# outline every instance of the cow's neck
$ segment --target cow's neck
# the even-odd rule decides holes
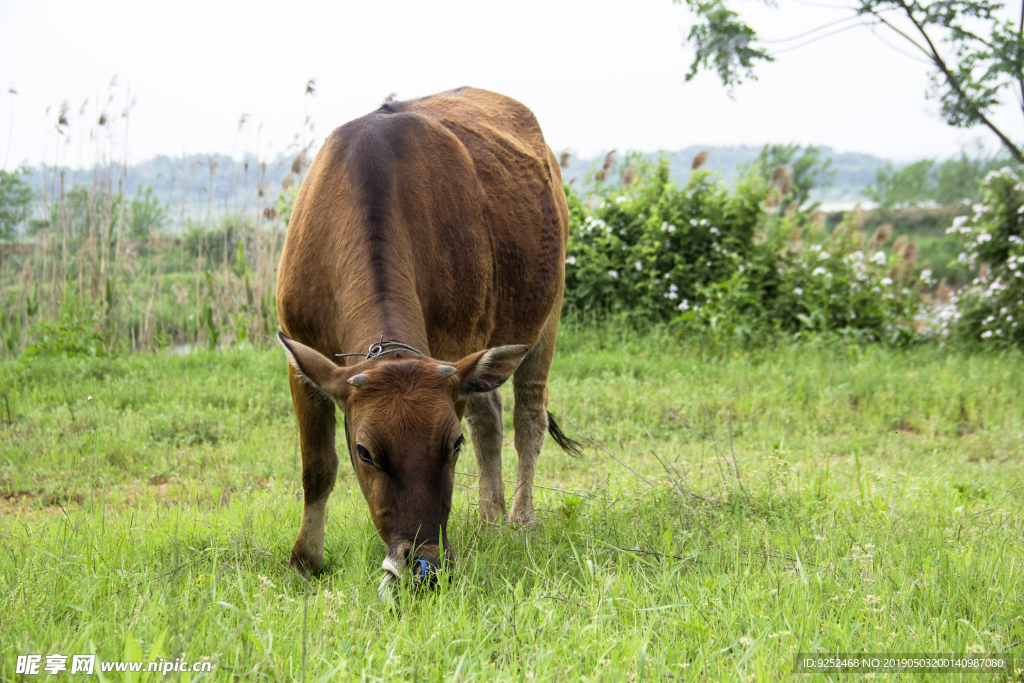
[[[352,310],[346,336],[346,352],[366,352],[370,345],[382,340],[399,342],[408,345],[429,356],[430,350],[422,312],[414,297],[388,292],[383,295],[366,297],[363,305],[357,306]]]

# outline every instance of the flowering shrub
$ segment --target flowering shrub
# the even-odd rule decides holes
[[[942,336],[961,341],[995,347],[1024,346],[1024,325],[1018,324],[1024,312],[1024,184],[1010,168],[1006,167],[997,172],[993,171],[985,178],[982,202],[974,205],[972,215],[956,219],[947,233],[961,235],[965,240],[965,251],[958,259],[977,274],[972,283],[951,298],[950,305],[940,316],[939,331]]]
[[[868,246],[855,218],[828,235],[796,214],[796,207],[771,206],[778,193],[751,173],[730,192],[711,173],[696,171],[684,187],[669,183],[667,162],[656,165],[640,165],[639,180],[626,187],[598,190],[589,211],[571,190],[567,190],[571,215],[570,238],[566,269],[566,308],[599,315],[615,314],[655,321],[669,321],[716,338],[753,342],[778,333],[836,332],[858,340],[903,343],[914,337],[913,321],[919,304],[918,289],[925,284],[914,278],[914,250],[905,242],[890,259],[881,248],[886,239],[874,239]]]
[[[623,313],[653,320],[667,320],[699,299],[699,286],[726,278],[746,261],[761,212],[760,205],[765,192],[751,183],[743,184],[731,194],[710,173],[697,171],[684,188],[670,183],[667,161],[657,165],[643,165],[641,179],[627,187],[600,190],[592,196],[593,210],[588,212],[570,190],[570,240],[566,269],[566,306],[587,313]]]
[[[835,333],[860,342],[880,341],[896,345],[910,342],[915,336],[914,319],[920,305],[919,290],[932,282],[927,270],[916,279],[913,249],[909,242],[897,243],[890,258],[882,247],[888,236],[878,234],[868,243],[854,216],[828,236],[812,225],[804,229],[794,228],[787,216],[774,221],[770,215],[751,268],[735,272],[728,280],[710,283],[700,288],[706,303],[680,319],[690,319],[709,332],[754,339],[769,331],[793,334]]]

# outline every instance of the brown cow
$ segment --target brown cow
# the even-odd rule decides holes
[[[445,528],[450,513],[455,466],[463,440],[460,424],[465,413],[479,470],[480,509],[484,521],[495,522],[506,512],[501,462],[502,405],[498,387],[514,373],[514,424],[519,476],[509,517],[514,524],[533,521],[533,483],[537,458],[548,430],[562,447],[573,451],[577,444],[564,436],[546,409],[546,383],[554,350],[563,293],[568,214],[558,165],[530,109],[507,97],[479,89],[462,88],[415,100],[391,103],[334,131],[318,153],[297,197],[281,259],[278,283],[278,313],[290,367],[290,388],[298,422],[303,465],[304,511],[290,562],[303,573],[322,566],[326,506],[337,472],[335,404],[344,412],[348,452],[377,530],[387,549],[383,569],[402,579],[411,560],[430,571],[452,555]]]

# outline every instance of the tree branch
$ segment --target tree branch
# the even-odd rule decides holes
[[[900,35],[916,47],[928,58],[929,62],[935,63],[933,54],[926,49],[911,37],[888,21],[877,14],[874,10],[868,9],[866,11],[876,17],[881,22]]]
[[[1002,142],[1018,162],[1024,164],[1024,153],[974,105],[963,90],[961,85],[949,69],[939,54],[931,39],[904,0],[896,0],[903,9],[908,17],[926,41],[931,52],[930,57],[933,62],[946,78],[948,83],[963,103],[970,108],[978,119],[1000,138]]]
[[[1024,113],[1024,73],[1021,73],[1018,77],[1018,84],[1020,88],[1020,93],[1021,97],[1020,102],[1022,113]],[[1021,15],[1019,27],[1019,34],[1024,40],[1024,0],[1022,0],[1021,7]]]

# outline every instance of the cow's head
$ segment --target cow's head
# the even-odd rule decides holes
[[[391,354],[342,368],[316,350],[278,334],[294,372],[341,408],[348,420],[347,449],[374,524],[387,549],[383,568],[400,579],[412,573],[431,572],[452,558],[452,550],[447,538],[447,523],[451,507],[455,465],[464,442],[461,421],[469,394],[494,390],[507,380],[529,349],[525,345],[502,346],[470,354],[452,365],[418,355],[404,354],[400,360]]]

